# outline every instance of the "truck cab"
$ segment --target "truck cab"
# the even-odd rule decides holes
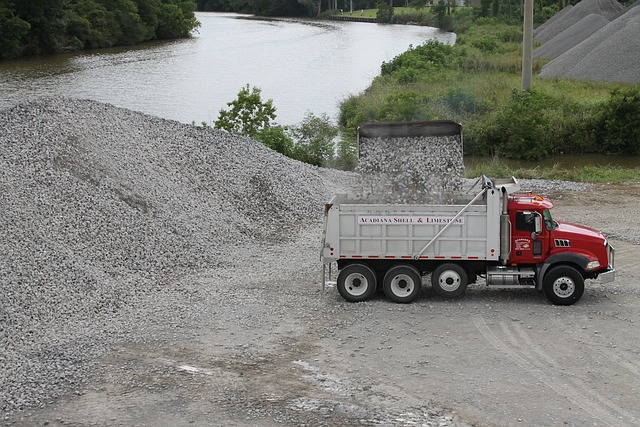
[[[552,214],[553,203],[550,199],[529,193],[510,195],[508,205],[508,211],[511,224],[511,245],[508,263],[514,267],[533,266],[536,271],[536,288],[543,289],[553,299],[554,286],[543,280],[552,268],[561,267],[572,275],[580,274],[581,280],[563,276],[555,287],[555,291],[559,297],[568,296],[572,290],[581,294],[583,286],[582,280],[600,278],[603,284],[614,280],[613,257],[614,251],[603,234],[590,228],[554,220]]]

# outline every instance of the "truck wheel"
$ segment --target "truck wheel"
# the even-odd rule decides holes
[[[400,265],[392,268],[386,273],[383,282],[383,286],[384,292],[388,298],[397,303],[408,303],[415,299],[420,293],[422,285],[422,279],[420,273],[415,267],[408,265]]]
[[[376,289],[376,284],[375,273],[367,266],[363,264],[350,264],[342,268],[337,278],[337,288],[341,296],[346,300],[350,302],[358,302],[365,301],[373,295]]]
[[[557,305],[571,305],[578,301],[582,296],[584,292],[584,279],[580,273],[574,268],[569,266],[558,266],[550,270],[545,276],[543,280],[543,287],[545,294],[550,301]]]
[[[440,295],[446,298],[454,298],[463,294],[466,289],[468,282],[468,277],[466,271],[460,266],[456,264],[449,263],[438,266],[433,272],[431,280],[433,289]]]

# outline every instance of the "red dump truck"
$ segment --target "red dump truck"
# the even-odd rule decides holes
[[[615,280],[614,249],[600,232],[586,227],[555,221],[552,216],[553,203],[548,198],[520,191],[520,186],[515,178],[508,180],[492,180],[484,176],[479,179],[479,190],[452,204],[374,204],[359,200],[349,200],[343,195],[337,195],[325,207],[325,224],[322,243],[323,287],[328,269],[336,262],[339,273],[335,284],[342,297],[351,302],[368,300],[380,286],[389,299],[401,303],[409,303],[420,294],[425,274],[431,273],[431,285],[436,292],[446,298],[458,297],[481,276],[489,287],[543,290],[549,300],[557,305],[571,305],[583,296],[585,279],[600,279],[603,284]]]

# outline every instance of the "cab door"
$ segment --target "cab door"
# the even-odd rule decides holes
[[[541,261],[546,250],[548,233],[543,225],[542,217],[540,213],[536,211],[522,210],[517,210],[511,213],[512,236],[510,262],[520,264],[529,264],[538,263]]]

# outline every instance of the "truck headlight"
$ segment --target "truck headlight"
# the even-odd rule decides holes
[[[600,262],[598,261],[592,261],[588,263],[586,267],[586,270],[592,270],[599,267],[600,266]]]

